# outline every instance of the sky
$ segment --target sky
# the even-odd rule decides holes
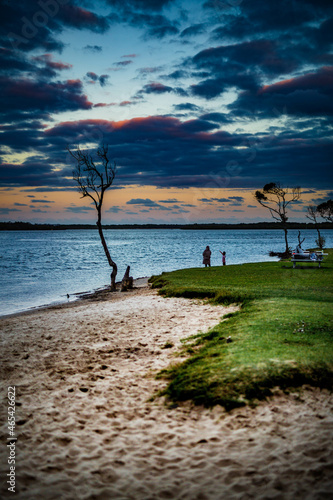
[[[290,207],[288,220],[305,222],[307,205],[316,205],[333,197],[332,168],[333,4],[331,0],[283,0],[267,2],[260,0],[37,0],[0,0],[1,9],[0,90],[1,111],[0,220],[58,223],[95,223],[96,211],[87,198],[81,198],[72,176],[74,166],[66,148],[95,149],[105,143],[117,167],[115,180],[104,200],[103,223],[232,223],[271,220],[269,212],[257,204],[252,193],[273,181],[285,188],[302,187],[302,198]]]

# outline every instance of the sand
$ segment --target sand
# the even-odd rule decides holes
[[[56,500],[67,499],[130,500],[306,499],[333,499],[333,397],[328,391],[304,386],[288,396],[276,389],[274,396],[254,408],[246,407],[227,413],[220,407],[207,409],[186,403],[170,408],[163,398],[148,400],[167,382],[155,379],[156,372],[180,360],[174,355],[181,347],[181,339],[212,327],[230,309],[193,300],[160,297],[148,287],[145,280],[138,280],[133,291],[110,294],[104,293],[69,304],[60,305],[1,319],[1,436],[1,498]],[[7,386],[16,387],[16,478],[15,495],[7,490],[8,457]],[[173,344],[173,348],[163,348],[167,342]]]

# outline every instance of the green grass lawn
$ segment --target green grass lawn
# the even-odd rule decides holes
[[[212,405],[221,404],[228,409],[264,398],[275,385],[285,389],[306,383],[332,389],[333,373],[333,317],[332,313],[333,291],[333,250],[326,250],[328,254],[319,270],[316,264],[302,264],[301,268],[292,269],[292,263],[286,261],[223,266],[219,267],[186,269],[155,276],[150,279],[153,287],[158,287],[161,295],[194,298],[208,298],[212,303],[227,304],[238,303],[241,309],[222,321],[206,334],[199,334],[192,338],[184,340],[184,349],[189,355],[187,360],[162,371],[158,376],[170,379],[170,383],[164,392],[172,401],[191,400],[198,404]],[[226,342],[230,335],[232,342]]]

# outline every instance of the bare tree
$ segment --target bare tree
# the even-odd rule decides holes
[[[319,214],[316,206],[311,205],[307,207],[307,212],[306,217],[314,223],[318,234],[318,237],[316,241],[317,246],[322,250],[324,248],[325,244],[325,238],[322,236],[318,227],[318,223],[317,218]]]
[[[321,204],[317,206],[317,211],[321,217],[325,219],[327,221],[332,223],[333,221],[333,200],[328,200],[328,201]]]
[[[103,248],[109,264],[112,268],[111,279],[111,290],[116,290],[116,285],[117,265],[112,259],[105,240],[102,228],[101,220],[102,216],[102,208],[105,192],[112,184],[115,177],[116,165],[111,162],[108,155],[108,146],[103,145],[99,147],[94,155],[89,151],[82,151],[78,145],[76,151],[71,151],[68,147],[67,149],[76,162],[76,167],[73,173],[73,180],[77,182],[79,192],[81,192],[83,198],[88,197],[93,201],[98,214],[97,225]]]
[[[302,240],[301,237],[301,231],[298,231],[298,244],[300,248],[302,244],[305,240],[305,236]]]
[[[290,188],[282,188],[279,183],[269,183],[264,186],[262,190],[257,190],[254,195],[256,200],[262,206],[268,209],[274,219],[282,223],[282,226],[284,231],[286,248],[285,250],[286,254],[290,254],[287,235],[288,232],[286,224],[288,220],[287,213],[287,209],[288,205],[298,200],[301,195],[301,191],[300,187]]]

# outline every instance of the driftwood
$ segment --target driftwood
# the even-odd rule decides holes
[[[122,280],[121,287],[121,291],[125,291],[133,288],[133,277],[129,276],[130,270],[130,266],[127,266],[124,276]]]

